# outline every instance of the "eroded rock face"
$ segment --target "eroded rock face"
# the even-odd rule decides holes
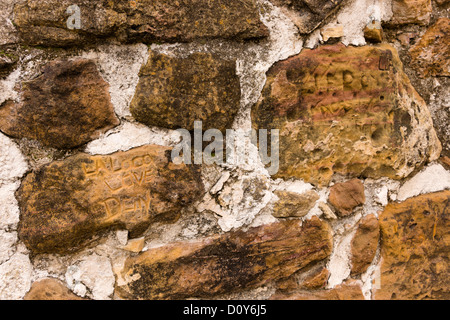
[[[430,20],[432,9],[431,0],[392,0],[392,9],[393,15],[390,23],[395,25],[412,24],[428,24]]]
[[[140,71],[140,78],[135,95],[131,103],[130,110],[135,119],[147,125],[176,129],[182,128],[189,130],[194,130],[194,121],[199,120],[203,122],[203,131],[212,128],[223,130],[231,128],[232,122],[240,107],[240,83],[236,71],[236,62],[232,60],[224,60],[217,56],[207,53],[195,53],[186,58],[174,58],[167,55],[150,52],[150,56],[147,63]]]
[[[352,179],[343,183],[338,183],[334,185],[330,188],[330,194],[328,200],[331,205],[335,208],[340,217],[344,217],[350,215],[356,207],[361,205],[365,203],[364,185],[360,180],[356,179]]]
[[[123,42],[141,42],[145,43],[162,42],[185,42],[201,39],[212,39],[217,38],[239,40],[245,40],[259,38],[268,36],[268,30],[260,20],[258,8],[254,0],[216,0],[212,1],[194,0],[171,1],[159,0],[141,0],[137,1],[107,0],[28,0],[24,3],[16,5],[14,12],[14,22],[20,32],[21,39],[30,45],[53,46],[66,46],[81,45],[101,41],[106,38],[113,37]],[[72,29],[68,28],[67,21],[71,15],[75,13],[74,9],[67,14],[68,7],[77,5],[80,13],[80,25]]]
[[[340,173],[352,177],[364,177],[379,178],[383,176],[395,179],[400,179],[406,176],[425,161],[439,158],[441,146],[434,129],[429,111],[424,101],[415,90],[402,70],[402,66],[395,49],[387,45],[356,47],[346,47],[342,44],[322,46],[312,50],[304,50],[298,55],[277,63],[267,72],[267,81],[260,100],[252,109],[252,120],[254,129],[280,129],[280,168],[275,177],[284,178],[299,178],[318,185],[327,185],[334,173]]]
[[[224,235],[188,243],[178,243],[149,250],[138,256],[130,258],[126,261],[124,268],[120,273],[116,293],[120,298],[133,299],[181,299],[191,297],[210,297],[215,294],[230,292],[257,287],[269,282],[289,276],[309,264],[329,256],[332,248],[331,230],[326,222],[315,217],[299,226],[299,221],[289,221],[276,223],[250,229],[246,232],[241,231],[233,232]]]
[[[85,58],[71,61],[53,61],[44,66],[41,75],[35,79],[22,83],[22,100],[19,104],[9,100],[0,107],[0,130],[13,137],[40,140],[44,145],[57,148],[66,149],[77,147],[96,138],[101,134],[114,127],[120,123],[114,112],[110,97],[108,83],[103,80],[94,62]]]
[[[25,295],[24,300],[84,300],[70,291],[60,280],[54,279],[48,278],[50,279],[44,279],[33,283],[29,292]]]
[[[450,222],[449,218],[450,210],[450,190],[428,194],[409,199],[401,203],[389,204],[380,216],[381,234],[381,254],[382,258],[381,271],[381,288],[375,292],[375,299],[400,299],[404,300],[441,299],[450,299],[450,280],[448,255],[450,248],[449,236]]]
[[[181,209],[198,199],[203,194],[203,186],[198,168],[191,166],[173,164],[170,160],[170,148],[152,145],[148,145],[125,152],[119,152],[106,156],[92,156],[85,154],[79,154],[61,161],[57,161],[27,175],[16,194],[21,212],[21,219],[19,225],[19,237],[23,240],[27,247],[35,252],[66,252],[75,249],[93,236],[112,228],[128,229],[131,236],[143,232],[152,221],[172,221],[178,217]]]
[[[323,20],[335,11],[339,7],[343,0],[271,0],[272,3],[285,9],[284,13],[291,19],[298,28],[301,33],[306,34],[311,32],[319,26]]]
[[[352,239],[351,250],[352,257],[351,258],[352,267],[351,272],[352,275],[360,274],[366,271],[373,260],[375,256],[380,236],[379,225],[378,220],[375,215],[371,214],[363,218],[359,224],[356,233]]]
[[[449,60],[450,52],[450,19],[446,18],[441,18],[432,26],[431,26],[418,42],[409,50],[412,60],[412,65],[417,71],[418,76],[422,78],[432,76],[450,76],[450,58]]]

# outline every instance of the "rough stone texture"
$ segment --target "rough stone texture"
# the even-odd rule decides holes
[[[351,275],[357,275],[365,272],[373,260],[375,256],[380,236],[379,225],[378,218],[372,214],[363,218],[359,224],[356,233],[352,239],[351,248],[351,262],[352,264]]]
[[[24,300],[84,300],[73,293],[59,280],[52,278],[48,278],[33,283],[29,292],[25,295]]]
[[[146,43],[161,42],[185,42],[202,39],[212,39],[217,38],[239,40],[246,40],[265,37],[269,34],[267,28],[260,20],[258,8],[254,0],[218,0],[206,2],[202,0],[184,0],[180,1],[150,0],[128,1],[114,0],[110,1],[106,0],[28,0],[24,3],[16,6],[14,10],[14,22],[20,32],[21,40],[31,45],[52,46],[70,46],[102,41],[105,37],[113,37],[122,42],[142,42]],[[75,4],[79,6],[81,13],[81,29],[68,30],[66,23],[70,15],[66,13],[68,7]]]
[[[338,183],[334,185],[330,188],[330,192],[328,202],[336,209],[339,216],[344,217],[350,215],[356,207],[364,204],[365,202],[364,185],[360,180],[356,179],[352,179],[343,183]]]
[[[418,76],[422,78],[432,76],[450,76],[450,19],[446,18],[440,18],[434,25],[430,27],[420,39],[409,51],[412,59],[411,66],[416,69]]]
[[[309,291],[301,291],[289,293],[277,293],[270,297],[271,300],[365,300],[360,285],[356,282],[348,281],[332,289],[327,290]]]
[[[189,130],[194,130],[194,121],[202,120],[204,130],[211,128],[222,130],[231,128],[232,122],[240,107],[240,83],[236,71],[236,62],[232,60],[224,60],[217,56],[207,53],[195,53],[186,58],[175,58],[162,54],[151,53],[147,63],[140,71],[140,80],[137,86],[135,95],[131,103],[130,110],[135,119],[147,125],[176,129],[182,128]]]
[[[375,299],[400,299],[404,300],[441,299],[449,300],[450,296],[449,251],[449,238],[450,190],[436,193],[428,194],[409,199],[402,203],[393,203],[388,205],[380,216],[381,234],[381,288],[375,292]]]
[[[280,129],[280,169],[274,177],[281,178],[300,178],[307,182],[323,185],[329,182],[333,173],[339,173],[354,177],[361,176],[373,178],[388,177],[394,179],[400,179],[406,176],[427,159],[433,160],[439,157],[441,146],[433,127],[430,114],[425,103],[412,86],[409,80],[402,70],[402,66],[395,49],[387,45],[356,47],[346,47],[341,44],[324,46],[311,50],[305,49],[298,55],[277,63],[267,72],[267,81],[260,100],[252,109],[253,128]]]
[[[394,25],[411,24],[417,24],[421,25],[428,24],[430,20],[432,9],[431,0],[392,0],[392,10],[393,14],[392,18],[389,23]]]
[[[214,294],[237,291],[260,286],[272,281],[289,276],[309,264],[327,257],[331,252],[331,231],[327,223],[315,217],[299,226],[299,221],[289,221],[276,223],[250,229],[246,232],[240,231],[229,233],[219,237],[210,238],[190,243],[178,243],[159,248],[151,249],[136,257],[127,259],[124,269],[120,272],[116,294],[121,298],[146,299],[181,299],[189,297],[209,297]]]
[[[326,286],[330,273],[328,269],[324,268],[318,270],[318,272],[314,273],[308,277],[300,284],[300,288],[308,290],[312,290],[324,288]]]
[[[337,39],[341,38],[344,34],[344,29],[342,25],[337,25],[339,26],[333,26],[325,28],[321,30],[321,35],[324,42],[326,42],[330,39]]]
[[[191,166],[173,164],[170,160],[171,148],[152,145],[148,145],[125,152],[120,152],[107,156],[91,156],[82,153],[64,160],[55,162],[27,175],[17,193],[21,214],[19,229],[20,237],[28,247],[36,252],[63,252],[71,250],[92,236],[112,228],[128,229],[132,234],[138,234],[146,229],[152,221],[171,221],[178,217],[181,209],[189,205],[202,195],[203,189],[198,168]]]
[[[31,284],[32,266],[29,257],[21,253],[16,253],[6,262],[0,265],[0,300],[15,300],[22,299],[25,294],[29,291]]]
[[[269,0],[277,6],[281,6],[286,9],[284,12],[294,23],[302,34],[306,34],[311,32],[315,29],[330,15],[339,7],[343,0]]]
[[[275,195],[280,199],[275,203],[272,215],[278,218],[297,217],[303,217],[314,207],[315,203],[319,198],[317,192],[311,190],[304,193],[300,194],[294,192],[282,191],[275,191]]]
[[[101,77],[94,62],[84,59],[69,61],[53,61],[44,66],[41,75],[33,80],[22,83],[23,90],[21,104],[8,101],[0,108],[0,130],[13,137],[39,140],[46,146],[65,149],[76,147],[96,138],[103,133],[120,123],[115,115],[108,90],[108,85]]]
[[[399,190],[397,196],[397,200],[402,201],[415,196],[422,194],[429,193],[450,189],[450,172],[444,169],[444,167],[439,164],[434,164],[429,166],[404,183]]]

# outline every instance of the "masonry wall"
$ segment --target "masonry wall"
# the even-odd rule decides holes
[[[0,244],[0,299],[349,299],[449,299],[449,207],[450,193],[449,0],[315,0],[113,1],[93,0],[3,0],[0,4]],[[177,129],[204,134],[211,128],[224,135],[227,158],[221,163],[189,162],[171,156],[181,141]],[[269,130],[269,145],[278,130],[279,162],[274,168],[275,143],[268,164],[250,135],[251,130]]]

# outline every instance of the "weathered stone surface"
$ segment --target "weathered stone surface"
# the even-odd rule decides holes
[[[375,256],[380,236],[379,225],[378,218],[372,214],[363,218],[359,224],[356,233],[352,239],[351,248],[351,261],[352,265],[351,274],[354,275],[360,274],[365,272],[373,260]]]
[[[249,229],[246,233],[242,231],[231,232],[224,235],[188,243],[177,243],[159,248],[151,249],[136,257],[129,258],[119,275],[116,289],[116,293],[120,298],[137,299],[181,299],[191,297],[210,297],[215,294],[226,293],[260,286],[272,281],[287,277],[309,264],[329,256],[332,246],[331,230],[326,222],[315,217],[299,226],[299,221],[286,221]]]
[[[410,24],[428,24],[430,20],[432,9],[431,0],[392,0],[392,9],[393,15],[390,23],[395,25]]]
[[[365,203],[364,185],[360,180],[356,179],[352,179],[343,183],[337,183],[330,188],[330,192],[328,202],[336,209],[338,214],[342,217],[350,215],[356,207]]]
[[[268,29],[260,20],[258,7],[254,0],[216,0],[212,1],[194,0],[171,1],[155,0],[124,1],[120,0],[28,0],[22,4],[18,4],[14,10],[14,22],[20,32],[21,39],[30,45],[53,46],[66,46],[81,45],[101,41],[105,38],[113,37],[123,42],[186,42],[198,39],[210,39],[217,38],[237,40],[245,40],[259,38],[268,36]],[[69,29],[67,24],[70,14],[66,13],[68,6],[79,5],[81,21],[80,29]]]
[[[153,145],[149,145],[127,151],[105,156],[92,156],[85,154],[79,154],[61,161],[57,161],[27,175],[16,194],[21,211],[21,219],[19,225],[19,236],[30,249],[36,252],[64,252],[75,249],[93,236],[111,228],[128,229],[131,237],[145,230],[152,221],[171,221],[177,218],[182,208],[192,203],[202,195],[203,187],[200,177],[199,169],[193,166],[175,165],[170,160],[171,148]]]
[[[195,53],[186,58],[175,58],[160,54],[150,52],[150,56],[147,63],[140,71],[140,78],[135,95],[131,103],[130,110],[135,119],[147,125],[176,129],[181,128],[189,130],[194,130],[194,121],[199,120],[203,121],[203,131],[212,128],[223,130],[230,128],[234,117],[239,110],[240,102],[240,83],[236,71],[236,61],[222,59],[217,56],[207,53]]]
[[[318,272],[314,273],[308,277],[300,284],[300,288],[310,290],[320,289],[325,287],[330,274],[329,270],[325,268],[321,268]]]
[[[422,37],[409,51],[412,59],[411,64],[417,71],[418,77],[441,76],[450,76],[450,19],[446,18],[440,18],[434,25],[430,27]]]
[[[352,281],[348,281],[332,289],[327,290],[309,291],[300,291],[288,293],[275,293],[269,300],[365,300],[362,292],[361,287],[357,282]]]
[[[311,50],[304,50],[298,55],[277,63],[267,72],[267,81],[260,100],[252,109],[252,120],[254,129],[280,129],[279,147],[280,165],[276,178],[299,178],[318,185],[327,185],[334,173],[346,174],[351,177],[364,177],[379,178],[383,176],[395,179],[403,178],[428,159],[433,161],[439,157],[441,146],[433,127],[430,113],[424,101],[415,90],[402,70],[402,65],[395,49],[387,45],[356,47],[346,47],[342,44],[322,46]]]
[[[400,203],[389,204],[382,213],[380,217],[381,233],[381,254],[382,258],[381,271],[381,288],[375,292],[375,299],[400,299],[404,300],[441,299],[449,300],[450,296],[450,269],[449,261],[450,239],[450,190],[419,196]]]
[[[8,135],[18,138],[26,138],[39,140],[45,145],[63,149],[76,147],[96,138],[101,134],[119,124],[110,100],[109,86],[100,75],[94,62],[85,58],[71,61],[53,61],[44,66],[42,74],[34,80],[22,83],[22,100],[19,104],[8,100],[0,109],[0,130]]]
[[[283,7],[285,13],[294,23],[302,34],[306,34],[311,32],[315,29],[330,15],[339,7],[343,0],[270,0],[274,4]]]
[[[381,23],[380,21],[373,20],[373,21],[367,24],[364,29],[364,36],[366,41],[374,43],[378,43],[382,42],[383,36],[383,32],[382,28]]]
[[[317,192],[311,190],[304,193],[300,194],[293,192],[286,191],[282,191],[276,190],[275,195],[280,199],[274,204],[273,216],[280,218],[295,217],[303,217],[314,207],[315,203],[319,198]]]
[[[25,295],[24,300],[84,300],[73,293],[60,281],[56,279],[48,278],[50,279],[44,279],[33,283],[29,292]]]

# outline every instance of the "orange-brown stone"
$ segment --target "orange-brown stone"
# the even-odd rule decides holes
[[[338,44],[321,46],[313,50],[305,49],[298,55],[277,63],[267,72],[267,80],[260,101],[252,107],[252,120],[254,129],[279,129],[279,170],[273,177],[286,179],[297,178],[319,185],[327,185],[335,172],[351,177],[369,177],[373,178],[388,177],[394,179],[403,178],[428,159],[437,159],[441,151],[441,146],[433,126],[431,116],[426,104],[412,86],[404,72],[401,62],[395,49],[387,45],[354,47]]]
[[[371,214],[363,218],[359,224],[356,233],[352,239],[351,248],[351,261],[352,265],[351,274],[356,275],[365,272],[373,260],[375,256],[380,236],[379,225],[378,220],[375,215]]]
[[[73,293],[60,281],[56,279],[49,279],[51,278],[42,280],[33,283],[29,292],[24,296],[24,300],[84,300],[78,296]]]
[[[364,204],[365,202],[364,185],[360,180],[356,179],[352,179],[343,183],[337,183],[330,188],[330,192],[328,200],[331,205],[336,209],[339,216],[344,217],[350,215],[356,207]]]
[[[105,156],[93,156],[82,153],[61,161],[55,161],[27,175],[16,194],[21,212],[19,227],[19,236],[28,248],[36,252],[66,252],[76,249],[94,236],[113,228],[128,229],[132,238],[145,230],[152,221],[172,221],[178,217],[181,209],[197,200],[203,194],[203,185],[200,178],[199,168],[195,166],[175,165],[170,159],[171,148],[152,145],[148,145],[123,152],[119,152]]]
[[[296,220],[280,222],[253,228],[246,231],[231,232],[224,235],[186,243],[176,243],[162,247],[149,250],[137,256],[128,259],[118,277],[116,292],[119,298],[130,299],[184,299],[190,297],[210,297],[215,294],[228,293],[260,286],[289,276],[306,266],[317,261],[327,258],[331,254],[332,244],[331,230],[326,222],[315,217],[303,223],[301,227]]]
[[[434,299],[450,300],[450,266],[449,262],[450,242],[450,190],[435,193],[427,194],[411,198],[401,203],[388,204],[379,218],[381,229],[381,271],[380,288],[375,291],[375,299],[392,299],[411,300]]]

